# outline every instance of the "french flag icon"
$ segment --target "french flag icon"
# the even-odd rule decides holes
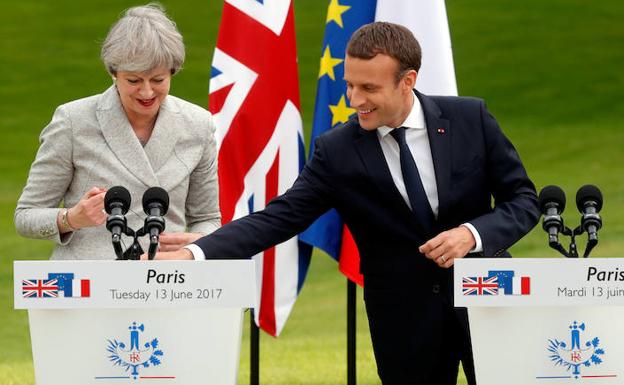
[[[512,295],[530,295],[530,277],[526,276],[523,276],[519,277],[512,277],[513,283]]]
[[[84,297],[82,298],[90,297],[90,280],[88,279],[76,279],[72,280],[72,297]]]

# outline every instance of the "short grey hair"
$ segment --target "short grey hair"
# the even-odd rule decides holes
[[[166,14],[163,7],[155,2],[146,5],[129,8],[125,13],[111,28],[102,46],[101,53],[101,58],[108,72],[115,77],[116,71],[144,72],[160,67],[170,68],[172,74],[177,73],[181,68],[185,58],[185,49],[182,36],[174,23]]]

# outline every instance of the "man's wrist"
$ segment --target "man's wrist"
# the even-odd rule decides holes
[[[460,226],[460,227],[464,227],[468,229],[472,235],[473,238],[475,243],[474,246],[469,252],[470,253],[480,252],[483,251],[482,241],[480,235],[474,226],[470,223],[465,223]]]
[[[200,247],[195,244],[192,244],[192,243],[185,246],[180,250],[183,250],[187,254],[189,258],[187,259],[196,260],[205,260],[205,255]]]

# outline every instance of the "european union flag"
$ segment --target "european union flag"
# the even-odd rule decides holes
[[[513,294],[513,283],[514,271],[505,271],[503,270],[499,271],[488,271],[488,277],[498,277],[499,290],[503,290],[505,295],[509,295]]]
[[[49,280],[53,279],[57,279],[57,283],[59,292],[63,292],[64,297],[68,298],[73,296],[72,283],[74,277],[74,273],[49,273],[48,278]]]
[[[374,21],[377,1],[373,0],[331,0],[328,7],[323,44],[321,50],[320,66],[313,124],[310,145],[310,154],[314,153],[314,141],[316,137],[329,130],[345,123],[356,112],[348,104],[346,93],[346,84],[344,80],[344,62],[347,43],[354,31],[363,25]],[[358,272],[359,256],[356,250],[351,251],[349,256],[341,255],[341,246],[343,235],[343,223],[336,211],[332,209],[321,217],[300,236],[301,240],[323,250],[336,260],[341,260],[341,266],[346,258],[351,258],[356,262],[347,264],[355,264],[354,271]],[[352,280],[358,279],[343,270]]]

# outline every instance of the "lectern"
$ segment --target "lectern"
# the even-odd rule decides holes
[[[455,307],[467,307],[475,362],[476,377],[478,385],[508,385],[611,384],[624,384],[624,264],[621,259],[601,258],[579,259],[502,259],[490,258],[476,259],[468,258],[456,260],[454,273]]]
[[[249,260],[227,261],[18,261],[14,263],[14,296],[16,309],[28,309],[36,383],[40,385],[134,384],[147,383],[190,385],[236,384],[242,331],[243,309],[255,306],[256,299],[256,276],[253,261]]]

